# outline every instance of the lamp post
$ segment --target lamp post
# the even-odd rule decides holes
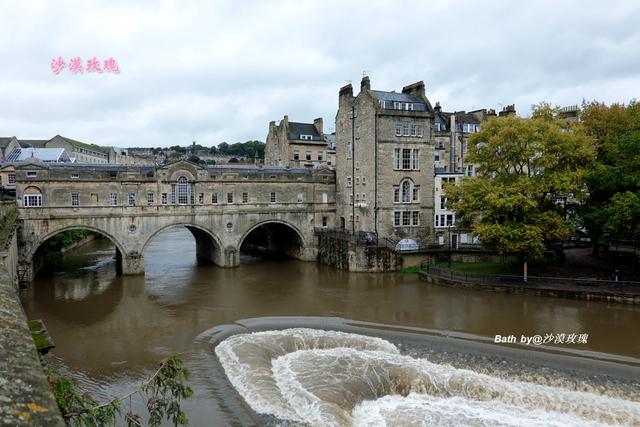
[[[449,249],[448,264],[450,270],[451,268],[451,263],[452,251],[451,232],[451,224],[449,224],[448,227],[448,237]]]

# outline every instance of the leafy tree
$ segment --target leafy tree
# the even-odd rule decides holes
[[[596,141],[597,161],[587,176],[588,198],[580,210],[582,220],[594,244],[593,249],[594,255],[598,255],[602,244],[608,244],[604,234],[620,237],[637,237],[632,228],[622,223],[622,218],[639,224],[640,217],[634,215],[634,202],[640,194],[640,104],[634,101],[627,106],[616,104],[609,106],[594,101],[590,103],[583,103],[581,117],[585,132]]]
[[[535,108],[532,119],[511,116],[489,119],[479,131],[470,138],[468,161],[477,164],[478,176],[464,178],[459,185],[445,187],[448,204],[456,211],[459,221],[474,235],[478,236],[483,246],[502,252],[517,252],[535,257],[541,257],[549,243],[566,239],[573,233],[574,225],[570,219],[572,204],[586,198],[584,182],[588,168],[596,154],[591,139],[578,130],[569,127],[557,118],[553,111],[545,108],[546,112]]]

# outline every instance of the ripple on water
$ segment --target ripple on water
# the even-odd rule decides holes
[[[215,350],[229,380],[253,410],[285,420],[320,425],[488,425],[513,426],[560,425],[588,426],[618,424],[627,425],[640,424],[640,402],[576,389],[569,383],[562,387],[506,379],[400,354],[396,345],[379,338],[341,332],[298,328],[231,336],[219,344]]]

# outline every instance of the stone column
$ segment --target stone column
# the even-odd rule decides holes
[[[123,275],[140,275],[144,274],[144,256],[136,252],[129,253],[123,256],[121,252],[117,248],[116,251],[117,273]]]

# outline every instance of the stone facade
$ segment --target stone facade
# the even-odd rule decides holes
[[[270,122],[265,148],[265,165],[287,167],[311,167],[319,165],[335,166],[336,157],[334,139],[332,135],[323,133],[323,118],[315,119],[313,123],[306,123],[290,122],[287,115],[276,125],[275,121]]]
[[[432,135],[433,109],[425,94],[424,82],[420,82],[404,87],[401,93],[372,90],[369,78],[363,77],[359,94],[354,96],[351,84],[339,89],[339,106],[336,118],[336,207],[337,227],[356,233],[363,232],[370,233],[378,238],[391,240],[410,239],[422,244],[433,243],[433,165],[434,151]]]
[[[258,227],[268,225],[283,236],[291,244],[285,248],[288,255],[305,260],[316,260],[315,229],[325,227],[335,222],[334,173],[327,168],[299,169],[282,168],[205,166],[184,160],[163,166],[71,165],[33,163],[16,166],[17,184],[17,204],[22,222],[20,260],[25,271],[30,271],[42,243],[61,231],[71,229],[87,229],[106,236],[114,243],[122,274],[139,274],[144,272],[144,250],[149,241],[164,229],[185,225],[195,237],[198,259],[230,268],[239,264],[239,251],[246,237]]]

